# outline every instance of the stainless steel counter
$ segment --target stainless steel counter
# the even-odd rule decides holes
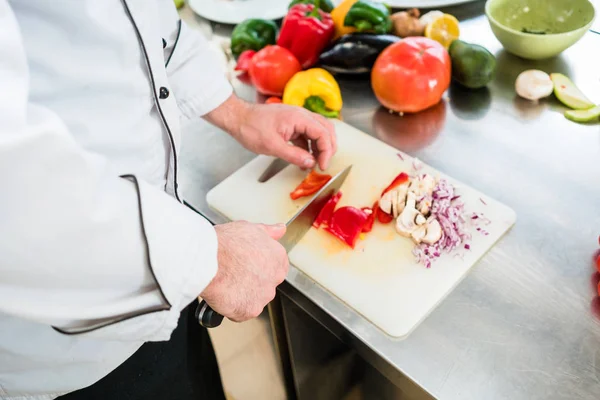
[[[468,91],[452,86],[443,103],[419,115],[395,117],[379,107],[366,80],[340,80],[344,101],[343,119],[350,124],[414,156],[514,208],[519,216],[516,225],[476,266],[468,276],[404,342],[391,339],[293,267],[282,290],[307,309],[329,329],[394,380],[409,378],[434,397],[445,400],[538,399],[598,399],[600,394],[600,303],[593,288],[598,279],[591,260],[599,247],[600,223],[600,125],[581,125],[565,120],[562,107],[553,98],[536,104],[517,98],[512,87],[520,71],[531,68],[568,74],[595,102],[600,102],[599,35],[591,32],[559,58],[543,62],[526,62],[506,53],[490,32],[480,2],[462,14],[462,39],[484,45],[498,57],[498,74],[487,90]],[[206,206],[205,197],[207,191],[254,157],[221,132],[201,122],[186,125],[181,165],[181,184],[188,202],[216,223],[223,221]],[[236,91],[245,99],[256,100],[253,89],[236,82]]]

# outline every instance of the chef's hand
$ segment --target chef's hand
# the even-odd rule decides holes
[[[285,225],[277,225],[273,226],[257,224],[240,221],[215,226],[218,239],[218,270],[216,275],[200,296],[215,311],[235,322],[242,322],[259,316],[265,307],[275,296],[275,289],[286,277],[289,266],[287,253],[281,244],[277,240],[283,236],[286,230]]]
[[[228,132],[243,146],[254,153],[278,157],[302,168],[313,168],[317,162],[322,171],[327,168],[331,158],[335,153],[337,149],[335,129],[332,123],[323,116],[311,112],[303,108],[280,104],[249,104],[232,95],[227,101],[205,116],[208,121],[220,127]],[[309,140],[311,144],[309,153]]]

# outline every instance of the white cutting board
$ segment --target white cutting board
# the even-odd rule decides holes
[[[457,187],[457,194],[461,195],[469,215],[473,212],[482,212],[492,222],[484,228],[490,234],[486,236],[474,230],[470,250],[460,250],[461,255],[444,255],[435,261],[429,270],[416,262],[412,254],[413,242],[397,234],[392,225],[375,224],[373,231],[352,250],[324,231],[311,229],[289,254],[290,262],[390,336],[397,338],[406,337],[462,279],[474,265],[515,222],[516,216],[512,209],[424,165],[419,171],[445,177]],[[210,207],[230,220],[245,220],[258,223],[285,223],[308,199],[291,200],[289,194],[307,174],[293,166],[289,166],[264,184],[256,180],[272,161],[271,157],[259,156],[229,177],[208,193],[207,200]],[[333,175],[352,163],[353,168],[341,189],[343,194],[339,205],[371,206],[383,189],[401,172],[413,173],[412,158],[402,153],[403,161],[398,155],[398,150],[342,122],[335,120],[339,148],[327,172]]]

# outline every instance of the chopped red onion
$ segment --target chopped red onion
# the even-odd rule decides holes
[[[484,200],[483,198],[478,199],[482,202],[480,203],[483,203],[484,205],[488,205],[487,204]]]

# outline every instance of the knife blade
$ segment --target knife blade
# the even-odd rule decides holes
[[[320,211],[329,198],[335,194],[340,189],[351,170],[352,165],[350,165],[330,179],[286,224],[286,232],[279,242],[285,249],[289,253],[311,228]],[[223,316],[216,312],[202,299],[196,309],[195,316],[199,324],[207,328],[211,328],[219,326],[223,320]]]
[[[284,169],[289,165],[289,163],[279,158],[272,161],[258,179],[258,182],[263,183],[267,182],[270,179]]]

